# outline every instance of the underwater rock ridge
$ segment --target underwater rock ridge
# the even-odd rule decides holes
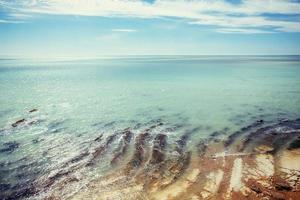
[[[0,183],[1,199],[97,199],[102,200],[107,199],[149,199],[153,200],[170,199],[234,199],[297,199],[300,195],[300,147],[299,143],[300,137],[300,119],[269,123],[261,119],[230,134],[230,129],[226,127],[219,131],[214,131],[209,137],[195,140],[196,136],[202,131],[201,127],[192,128],[184,126],[179,134],[175,134],[176,129],[170,129],[168,125],[160,121],[146,124],[137,129],[131,127],[115,131],[110,134],[100,134],[89,140],[89,145],[71,158],[62,163],[56,172],[48,172],[41,177],[37,176],[29,185],[14,185]],[[106,171],[92,180],[86,181],[86,173],[102,167],[107,162]],[[12,149],[18,148],[18,144],[13,142],[6,145]],[[223,139],[219,138],[225,134],[229,134]],[[72,192],[72,187],[77,188]]]

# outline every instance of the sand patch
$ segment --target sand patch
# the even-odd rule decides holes
[[[269,177],[273,175],[274,173],[274,164],[273,166],[274,161],[273,156],[272,156],[268,154],[260,154],[256,156],[256,160],[257,170],[260,175],[260,176],[265,177]]]
[[[297,149],[293,150],[287,150],[282,153],[279,163],[279,165],[284,171],[289,170],[295,170],[300,171],[300,149]]]
[[[200,173],[200,170],[198,169],[193,169],[191,173],[188,175],[186,179],[192,182],[195,182],[199,173]]]
[[[209,173],[207,176],[208,181],[205,183],[204,190],[201,194],[203,198],[206,198],[210,196],[215,194],[218,190],[223,177],[224,172],[221,170],[217,170],[219,171]]]
[[[234,161],[234,165],[233,165],[231,177],[230,182],[229,190],[232,191],[232,188],[235,191],[239,191],[243,185],[241,180],[242,176],[242,172],[243,166],[242,159],[240,158],[236,158]]]

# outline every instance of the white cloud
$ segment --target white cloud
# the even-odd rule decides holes
[[[25,20],[31,18],[32,16],[27,14],[19,13],[10,13],[9,16],[11,18]]]
[[[9,20],[4,20],[0,19],[0,23],[16,23],[14,24],[25,23],[23,21]]]
[[[137,32],[137,30],[133,29],[112,29],[113,32],[127,32],[128,33],[133,32]]]
[[[300,32],[300,24],[299,20],[287,21],[272,17],[265,17],[264,14],[276,14],[287,15],[300,14],[300,4],[293,0],[244,0],[238,4],[233,4],[223,0],[158,0],[151,4],[145,2],[140,0],[24,0],[8,1],[0,0],[0,5],[9,9],[23,13],[35,13],[65,15],[98,16],[131,17],[146,18],[151,18],[170,17],[183,19],[187,20],[190,24],[208,25],[217,26],[217,30],[228,30],[234,28],[237,30],[253,29],[252,33],[262,33],[265,28],[270,27],[275,31],[294,32]]]
[[[191,24],[208,25],[212,25],[222,27],[233,28],[231,27],[238,28],[250,28],[254,29],[271,28],[278,31],[293,32],[300,32],[300,22],[283,21],[271,19],[266,19],[265,17],[259,16],[248,16],[232,17],[224,15],[220,16],[207,16],[205,19],[196,21],[190,22]]]
[[[266,31],[257,29],[241,28],[220,28],[216,30],[218,31],[216,32],[222,33],[233,34],[231,33],[242,34],[263,34],[274,33],[270,31]]]

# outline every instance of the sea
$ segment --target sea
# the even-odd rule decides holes
[[[0,199],[45,198],[51,190],[58,186],[53,183],[71,171],[77,178],[76,184],[65,186],[65,193],[60,198],[65,199],[87,186],[89,182],[119,168],[111,165],[111,158],[118,146],[118,137],[110,145],[110,150],[92,162],[90,166],[88,156],[95,155],[97,144],[93,144],[122,130],[132,130],[136,136],[144,130],[153,126],[160,126],[155,133],[162,132],[171,140],[175,140],[187,130],[193,130],[187,142],[187,146],[192,152],[198,141],[208,138],[215,132],[221,132],[219,139],[224,139],[230,134],[256,121],[274,122],[284,119],[296,119],[300,117],[300,56],[180,56],[132,56],[104,57],[92,59],[37,60],[33,59],[0,59]],[[76,166],[77,162],[84,163]]]

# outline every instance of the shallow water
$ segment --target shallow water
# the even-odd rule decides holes
[[[157,131],[163,131],[171,139],[181,135],[187,130],[194,130],[188,141],[188,148],[192,148],[201,139],[206,138],[214,132],[223,130],[221,138],[241,128],[261,119],[270,123],[282,118],[295,119],[300,117],[300,56],[250,56],[246,57],[230,56],[219,57],[173,56],[158,57],[127,57],[92,60],[68,61],[0,60],[0,191],[7,197],[27,184],[36,180],[42,180],[52,175],[71,159],[94,147],[91,142],[101,135],[108,136],[118,131],[129,127],[133,129],[135,134],[149,126],[162,122],[164,126]],[[96,177],[108,172],[112,169],[109,159],[102,158],[92,169],[86,167],[80,168],[77,173],[85,174],[76,187],[80,187]],[[11,125],[21,119],[26,119],[15,127]],[[112,150],[107,153],[107,157],[113,154]],[[112,145],[118,146],[117,140]],[[34,108],[38,111],[28,112]]]

